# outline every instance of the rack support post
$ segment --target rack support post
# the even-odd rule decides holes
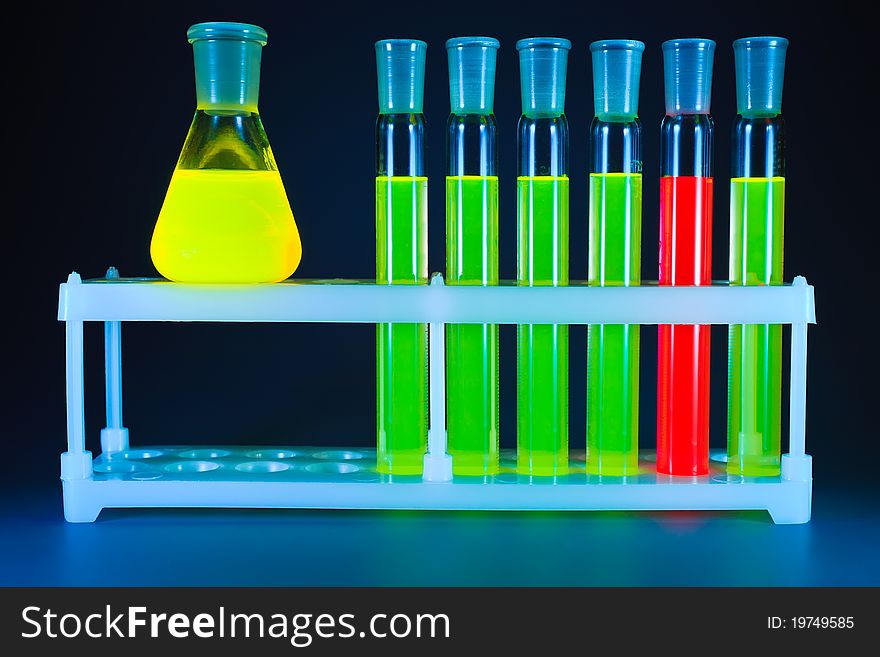
[[[83,320],[66,321],[66,389],[67,411],[67,451],[61,455],[61,476],[64,481],[89,479],[92,475],[92,454],[85,449],[84,428],[84,385],[83,362]],[[67,279],[67,285],[82,285],[81,277],[74,271]]]
[[[445,322],[430,322],[429,327],[430,338],[429,353],[429,392],[430,424],[428,435],[428,449],[424,459],[423,481],[445,482],[452,480],[452,458],[447,452],[447,435],[445,421],[446,402],[445,365],[446,360],[445,349]],[[444,285],[442,275],[436,273],[431,280],[431,286],[441,287]]]
[[[806,454],[805,447],[807,376],[807,341],[808,321],[792,323],[790,385],[790,411],[789,454],[784,455],[782,461],[782,473],[783,479],[797,481],[812,481],[811,456]],[[793,282],[793,286],[806,286],[806,280],[799,275]]]
[[[100,439],[102,452],[106,454],[123,451],[129,449],[129,430],[123,426],[122,411],[122,386],[121,321],[105,321],[104,326],[105,372],[106,416],[106,427],[101,430]],[[116,267],[110,267],[106,274],[106,279],[119,279],[120,275]]]

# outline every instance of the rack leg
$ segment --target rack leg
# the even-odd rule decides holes
[[[102,510],[102,506],[95,499],[88,481],[71,481],[62,482],[63,490],[64,516],[66,521],[73,523],[90,523],[95,521]]]
[[[67,451],[61,455],[61,478],[66,481],[89,479],[92,475],[92,453],[85,449],[84,431],[84,385],[83,362],[83,321],[66,321],[66,387],[67,409]],[[67,280],[69,285],[80,284],[81,280],[78,274],[72,273]]]
[[[102,452],[106,454],[127,450],[129,446],[129,430],[123,426],[122,413],[122,394],[121,371],[122,367],[121,346],[121,322],[115,321],[104,322],[105,328],[105,380],[106,402],[106,427],[101,430],[101,444]],[[106,279],[119,279],[119,274],[115,267],[110,267],[106,275]]]
[[[807,335],[807,323],[798,323],[792,325],[791,368],[790,387],[790,455],[796,459],[805,456],[805,430],[806,396]]]
[[[804,481],[795,481],[783,482],[777,485],[789,487],[788,492],[784,499],[776,503],[768,509],[774,524],[801,524],[809,522],[811,518],[812,484],[811,478]],[[806,463],[805,471],[808,477],[811,472],[810,456],[806,456]],[[783,455],[783,476],[785,476],[787,455]]]
[[[428,450],[424,459],[423,480],[435,482],[450,481],[452,477],[452,458],[447,452],[447,436],[445,422],[446,399],[445,366],[446,357],[445,350],[445,324],[441,322],[432,322],[429,326],[430,337],[429,354],[429,385],[430,427],[428,435]],[[443,286],[442,275],[435,274],[431,281],[431,286]]]
[[[811,457],[805,453],[806,380],[807,358],[807,323],[794,323],[792,327],[790,393],[790,424],[789,453],[782,456],[782,479],[805,482],[812,481]]]

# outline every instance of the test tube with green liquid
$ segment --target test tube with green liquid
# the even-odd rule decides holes
[[[569,133],[564,108],[567,61],[571,43],[566,38],[526,38],[517,42],[520,66],[522,113],[518,126],[517,233],[517,284],[525,286],[561,286],[569,284]],[[517,471],[522,474],[542,476],[562,475],[568,473],[568,325],[527,324],[517,326]]]
[[[376,166],[376,280],[378,284],[413,285],[427,284],[427,180],[424,169],[424,132],[423,98],[426,42],[408,39],[389,39],[375,43],[378,76],[379,108],[376,130],[377,155]],[[414,323],[377,324],[377,471],[388,474],[421,474],[427,445],[428,405],[428,341],[426,324]]]
[[[451,113],[447,122],[446,239],[446,282],[450,285],[498,285],[498,194],[496,124],[493,112],[495,67],[499,41],[488,37],[460,37],[447,40]],[[498,409],[498,326],[493,324],[449,324],[446,329],[447,389],[446,401],[448,453],[452,456],[453,472],[458,475],[488,475],[497,473],[499,464]]]
[[[638,97],[643,43],[635,40],[604,40],[591,43],[595,115],[590,132],[591,167],[590,171],[588,284],[592,286],[631,286],[640,284],[641,248],[642,170],[641,126],[638,116]],[[602,324],[588,326],[587,403],[587,471],[592,474],[623,476],[638,473],[639,349],[640,325]]]
[[[729,276],[731,285],[780,285],[783,281],[783,232],[785,181],[784,124],[781,109],[784,68],[788,40],[780,37],[751,37],[734,41],[738,114],[733,131],[733,153],[730,204],[730,263]],[[782,362],[782,325],[731,325],[729,329],[728,369],[728,470],[730,474],[749,476],[776,476],[780,474]]]

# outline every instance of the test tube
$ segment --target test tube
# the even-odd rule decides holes
[[[638,118],[638,97],[643,43],[635,40],[605,40],[591,43],[595,115],[591,127],[591,146],[588,284],[592,286],[628,286],[640,284],[641,248],[642,166],[641,124]],[[605,324],[588,326],[587,415],[587,471],[594,474],[620,476],[636,474],[638,470],[639,325]]]
[[[729,277],[731,285],[782,285],[784,200],[785,188],[784,127],[781,109],[784,68],[788,40],[780,37],[749,37],[734,42],[738,115],[734,125],[730,203],[730,244]],[[782,325],[731,325],[729,329],[728,359],[728,470],[730,474],[750,476],[775,476],[780,474],[782,362]]]
[[[427,179],[424,166],[424,142],[425,124],[423,102],[426,42],[409,39],[388,39],[375,43],[378,79],[379,113],[376,128],[377,157],[376,162],[376,283],[381,284],[419,285],[427,283]],[[428,403],[427,378],[427,325],[418,323],[377,324],[377,471],[388,474],[421,474],[427,445]]]
[[[496,124],[493,112],[496,57],[500,42],[487,37],[459,37],[446,41],[449,71],[450,113],[447,123],[446,233],[446,280],[449,285],[498,285],[498,196]],[[448,452],[453,458],[453,473],[460,475],[488,475],[497,473],[499,464],[498,421],[498,326],[494,324],[448,324],[447,329],[447,420]]]
[[[566,38],[526,38],[517,42],[520,66],[522,113],[518,126],[518,219],[517,284],[525,286],[563,286],[569,283],[569,131],[564,109],[567,61],[571,43]],[[530,475],[549,476],[567,474],[568,467],[568,325],[527,324],[517,326],[517,472]]]
[[[663,42],[666,115],[661,124],[660,243],[659,285],[711,285],[711,252],[713,193],[713,121],[710,115],[712,72],[715,42],[707,39],[678,39]],[[659,325],[658,341],[657,471],[664,474],[697,476],[708,473],[710,326],[680,325]]]

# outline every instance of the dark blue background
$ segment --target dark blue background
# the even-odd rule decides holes
[[[871,204],[873,90],[866,86],[871,52],[862,13],[836,2],[834,13],[806,13],[782,3],[751,5],[597,3],[539,4],[526,11],[511,3],[386,3],[356,6],[339,3],[179,2],[138,7],[73,6],[19,16],[5,126],[7,161],[17,167],[5,217],[7,332],[3,403],[5,453],[0,501],[0,584],[878,584],[878,483],[871,466],[875,455],[876,343],[870,317],[853,304],[865,294],[873,270],[876,208]],[[241,20],[260,24],[270,32],[262,70],[261,111],[301,233],[305,252],[297,277],[372,277],[374,273],[373,173],[376,106],[374,40],[407,35],[429,42],[426,93],[430,195],[430,270],[444,269],[443,127],[448,110],[445,38],[482,33],[500,38],[496,100],[501,162],[501,276],[515,275],[515,127],[520,111],[516,38],[556,34],[572,39],[566,108],[572,131],[571,275],[585,279],[587,256],[587,133],[593,110],[588,44],[597,38],[630,37],[646,41],[639,112],[644,125],[645,176],[642,276],[657,277],[658,126],[663,113],[661,41],[678,36],[704,36],[718,41],[712,109],[716,119],[714,276],[726,278],[730,128],[735,114],[732,39],[774,33],[791,38],[783,103],[788,135],[785,279],[804,273],[816,287],[819,324],[810,331],[808,450],[815,458],[815,520],[808,526],[775,527],[765,514],[547,514],[110,511],[91,527],[66,525],[61,516],[58,458],[65,442],[63,327],[55,321],[58,285],[72,269],[93,278],[113,264],[125,275],[155,275],[148,253],[150,235],[194,108],[191,48],[184,37],[187,26],[202,20]],[[124,327],[125,420],[135,444],[186,442],[370,445],[375,439],[374,330],[372,326],[129,325]],[[95,452],[103,415],[101,326],[86,326],[87,427],[89,446]],[[654,443],[656,328],[645,327],[642,340],[641,442]],[[571,351],[571,434],[573,445],[584,444],[585,330],[574,328]],[[712,445],[724,446],[727,344],[723,327],[713,331]],[[513,446],[515,409],[513,330],[502,329],[502,446]]]

